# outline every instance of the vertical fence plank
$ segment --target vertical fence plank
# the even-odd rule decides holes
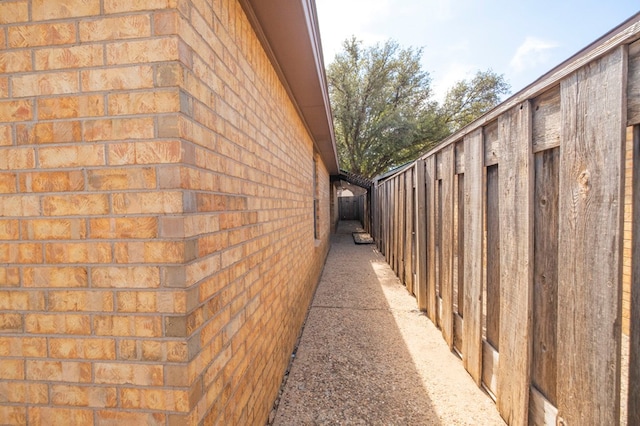
[[[557,298],[558,250],[558,212],[559,148],[539,152],[535,156],[534,232],[534,287],[533,312],[532,383],[553,405],[557,404],[556,392],[557,370],[557,340],[556,336],[558,303]]]
[[[426,199],[425,164],[425,160],[419,159],[416,164],[416,254],[416,280],[415,287],[418,307],[422,312],[427,310],[426,282],[427,280],[427,244]]]
[[[389,197],[389,182],[385,182],[382,184],[383,190],[383,195],[385,204],[383,208],[383,215],[381,218],[383,221],[384,243],[383,244],[385,259],[388,264],[389,258],[389,244],[390,238],[389,223],[390,205],[391,205]]]
[[[442,226],[441,251],[441,273],[440,290],[442,301],[442,308],[441,325],[444,338],[451,349],[453,346],[453,259],[454,253],[453,249],[454,243],[453,238],[454,212],[453,210],[455,158],[454,151],[454,145],[450,145],[442,151],[442,204],[441,208],[442,214],[441,222]]]
[[[393,245],[391,263],[392,268],[397,274],[398,241],[398,226],[399,204],[399,194],[398,179],[393,177],[393,211],[392,215],[393,231]]]
[[[497,163],[486,168],[485,176],[486,182],[486,199],[484,207],[483,262],[485,266],[483,277],[483,337],[487,340],[483,341],[482,374],[483,385],[492,393],[494,400],[497,392],[497,375],[499,360],[500,309],[500,233],[499,210],[500,205],[499,186],[499,167]],[[486,141],[487,135],[485,131],[485,166],[486,164]]]
[[[377,211],[376,219],[378,232],[376,239],[376,243],[378,248],[384,256],[386,252],[385,247],[386,241],[386,237],[384,223],[386,200],[384,190],[384,183],[380,184],[379,182],[375,182],[375,191],[376,195],[375,199]]]
[[[457,221],[456,228],[456,249],[458,261],[456,266],[457,288],[457,312],[462,318],[464,315],[464,295],[465,291],[464,272],[464,264],[465,260],[464,253],[464,244],[465,240],[464,227],[465,195],[464,197],[465,185],[465,174],[457,174],[457,184],[456,199],[457,203],[456,216]]]
[[[427,314],[431,321],[436,324],[437,318],[436,277],[436,216],[435,189],[436,181],[436,156],[433,155],[426,159],[425,178],[426,185],[427,217],[427,283],[426,287],[427,293]]]
[[[464,253],[464,280],[465,284],[463,320],[463,361],[465,367],[477,384],[481,385],[482,373],[482,318],[483,230],[484,180],[482,128],[480,128],[465,137],[465,169],[466,183],[465,187],[464,232],[465,239],[462,249]]]
[[[396,224],[396,246],[395,265],[394,269],[397,276],[401,276],[400,272],[401,270],[400,268],[403,260],[402,257],[403,235],[402,221],[403,213],[403,193],[404,193],[401,176],[396,176],[397,194],[397,201]]]
[[[500,115],[498,123],[500,142],[500,176],[499,180],[500,198],[499,218],[500,222],[500,261],[501,271],[499,365],[498,374],[497,403],[500,413],[509,425],[526,425],[528,418],[528,404],[530,369],[529,361],[530,341],[530,312],[531,308],[533,243],[532,226],[533,171],[531,141],[531,115],[529,103],[525,102]]]
[[[384,181],[385,191],[385,200],[386,204],[385,211],[385,229],[386,227],[385,236],[385,261],[390,264],[391,239],[390,220],[392,205],[390,194],[390,190],[389,190],[391,183],[390,181]]]
[[[640,124],[640,41],[637,41],[629,46],[628,61],[628,75],[627,98],[627,125],[633,125]]]
[[[500,320],[500,289],[501,285],[500,268],[500,232],[499,211],[500,207],[499,184],[499,166],[496,164],[486,168],[486,211],[485,215],[486,225],[486,249],[484,255],[486,259],[486,272],[485,276],[486,298],[486,339],[488,343],[492,345],[494,349],[499,350]]]
[[[459,173],[454,176],[454,250],[454,260],[453,282],[454,292],[454,310],[453,308],[454,322],[453,330],[454,338],[454,347],[463,358],[463,342],[464,336],[463,327],[464,305],[464,274],[463,270],[464,266],[464,211],[465,207],[464,200],[464,173]],[[463,167],[459,167],[456,163],[456,170],[463,170]]]
[[[404,173],[397,176],[398,182],[398,227],[397,231],[398,239],[398,245],[397,250],[398,250],[396,266],[396,275],[400,278],[400,282],[404,282],[404,250],[405,230],[404,221],[406,206],[405,200]]]
[[[405,197],[406,203],[405,214],[405,235],[404,256],[405,260],[404,265],[404,278],[407,289],[410,294],[414,294],[413,283],[413,241],[414,237],[413,233],[414,209],[414,204],[413,179],[414,167],[408,168],[405,174]]]
[[[392,268],[394,267],[395,253],[395,231],[396,203],[396,183],[395,179],[391,179],[389,191],[390,191],[390,197],[391,203],[389,215],[390,238],[389,245],[389,258],[388,262]]]
[[[389,263],[393,269],[395,267],[396,245],[396,228],[397,206],[396,179],[391,179],[390,189],[391,193],[390,196],[391,200],[390,223],[390,256]]]
[[[589,424],[610,425],[619,424],[620,380],[621,255],[622,251],[625,124],[626,57],[624,46],[588,64],[561,82],[561,143],[559,252],[563,258],[559,265],[558,304],[558,350],[559,354],[558,401],[559,416],[568,424]]]
[[[640,425],[640,263],[637,256],[640,251],[640,227],[636,224],[640,224],[640,183],[640,126],[636,125],[634,129],[633,138],[633,200],[632,213],[633,217],[632,238],[632,265],[631,298],[630,341],[628,407],[628,425]]]
[[[385,257],[385,261],[387,258],[388,231],[387,222],[387,217],[388,211],[389,201],[387,197],[387,182],[377,182],[376,187],[378,194],[377,201],[381,204],[380,209],[379,221],[380,223],[380,248],[381,252]]]

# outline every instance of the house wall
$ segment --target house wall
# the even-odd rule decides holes
[[[27,0],[0,2],[0,424],[264,424],[278,390],[328,250],[330,189],[328,171],[320,159],[316,190],[313,183],[313,141],[238,2],[232,1]],[[314,192],[319,198],[319,239],[314,238]]]

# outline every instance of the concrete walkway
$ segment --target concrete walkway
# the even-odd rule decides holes
[[[475,385],[457,357],[449,351],[440,332],[417,308],[415,298],[410,296],[374,245],[355,245],[351,234],[358,222],[341,222],[337,234],[333,236],[331,249],[275,417],[274,425],[324,425],[328,424],[393,425],[504,425],[491,399]]]

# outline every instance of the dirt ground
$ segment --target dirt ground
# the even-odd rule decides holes
[[[338,234],[334,235],[331,250],[279,403],[278,409],[272,413],[271,419],[274,425],[323,425],[328,424],[357,425],[504,425],[493,402],[473,381],[463,367],[459,358],[448,349],[439,330],[417,308],[415,298],[409,294],[373,245],[355,245],[352,238],[354,223],[341,223]]]

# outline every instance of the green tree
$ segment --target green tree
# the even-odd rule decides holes
[[[431,98],[430,79],[429,74],[422,70],[420,62],[423,50],[410,48],[404,49],[392,40],[366,48],[355,37],[343,41],[343,52],[337,55],[328,68],[327,72],[337,145],[341,168],[365,177],[373,177],[416,158],[455,131],[474,120],[498,104],[502,95],[508,92],[509,86],[502,75],[498,75],[490,71],[478,72],[473,79],[456,83],[448,92],[442,106]]]
[[[420,149],[422,127],[419,118],[435,106],[430,101],[430,79],[428,73],[421,70],[420,61],[422,50],[402,49],[394,40],[363,49],[362,42],[352,38],[343,43],[344,51],[336,56],[335,60],[329,65],[327,74],[339,156],[342,168],[366,177],[372,177],[415,157]]]
[[[450,132],[454,132],[469,124],[487,112],[500,103],[502,96],[508,94],[510,90],[510,86],[503,75],[498,75],[490,69],[486,71],[478,71],[472,79],[459,81],[453,87],[448,90],[444,101],[440,111],[442,120],[448,127]]]

